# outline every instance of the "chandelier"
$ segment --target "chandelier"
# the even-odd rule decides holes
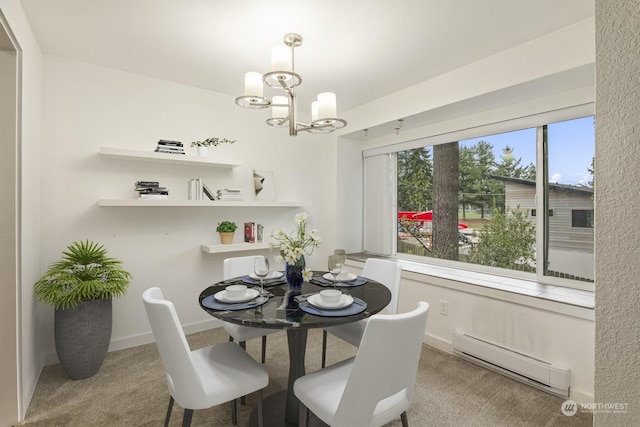
[[[290,135],[295,136],[300,131],[305,131],[317,134],[325,134],[346,126],[346,121],[337,117],[336,94],[329,92],[320,93],[311,106],[311,123],[298,122],[296,118],[297,109],[295,88],[303,82],[301,76],[295,73],[294,62],[294,49],[302,44],[302,37],[294,32],[284,35],[284,42],[285,46],[279,45],[272,48],[271,71],[263,75],[257,72],[246,72],[245,77],[245,95],[236,98],[235,103],[241,107],[249,109],[260,109],[271,108],[271,118],[265,120],[267,124],[274,127],[283,127],[288,126]],[[264,85],[286,92],[286,96],[274,96],[270,99],[263,96]]]

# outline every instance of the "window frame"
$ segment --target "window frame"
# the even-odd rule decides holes
[[[548,176],[545,159],[547,155],[544,141],[547,124],[571,120],[594,115],[594,103],[588,103],[575,106],[514,119],[428,136],[400,143],[396,142],[369,150],[363,150],[363,158],[384,154],[390,156],[392,164],[396,164],[397,152],[427,146],[474,138],[528,128],[536,128],[536,169],[540,172],[536,173],[536,209],[541,212],[550,212],[547,197],[541,190],[546,191]],[[397,253],[397,222],[388,230],[393,236],[389,255],[396,258],[426,264],[491,274],[496,276],[518,278],[544,284],[593,291],[594,283],[561,278],[545,275],[543,268],[537,268],[535,273],[524,272],[461,262]],[[546,245],[548,241],[544,234],[548,229],[548,215],[536,216],[536,249],[538,254],[543,254],[545,261],[548,255]],[[392,176],[390,207],[397,212],[397,174]],[[366,229],[362,232],[366,234]]]

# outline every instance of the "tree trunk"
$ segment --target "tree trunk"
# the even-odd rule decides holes
[[[459,180],[459,151],[458,142],[436,145],[433,148],[433,220],[432,224],[433,230],[433,249],[435,256],[445,259],[458,260],[458,202]]]

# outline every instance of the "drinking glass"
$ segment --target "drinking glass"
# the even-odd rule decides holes
[[[334,256],[333,254],[335,264],[338,271],[337,275],[339,275],[346,260],[346,254],[344,249],[335,249],[334,252]],[[336,282],[337,280],[338,279],[336,275]]]
[[[337,277],[340,273],[341,269],[341,265],[336,264],[336,258],[333,254],[328,257],[328,270],[330,274],[333,278],[334,283],[335,282],[337,281]]]
[[[269,272],[269,262],[267,258],[263,256],[255,257],[254,264],[254,272],[256,276],[260,279],[261,294],[264,293],[264,279],[268,276]]]

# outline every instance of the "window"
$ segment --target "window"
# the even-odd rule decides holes
[[[572,210],[572,227],[579,228],[593,228],[594,226],[593,222],[594,222],[594,210]]]
[[[395,252],[399,256],[427,262],[464,264],[465,268],[487,270],[510,275],[535,274],[539,280],[550,282],[560,279],[568,286],[565,280],[593,282],[593,196],[594,118],[590,117],[549,123],[542,125],[472,138],[443,140],[437,142],[396,152],[396,199],[397,232]],[[535,214],[546,211],[545,217]]]

